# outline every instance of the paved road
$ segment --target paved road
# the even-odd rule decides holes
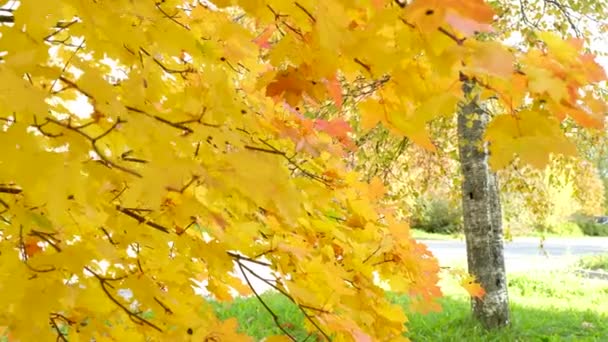
[[[571,266],[580,256],[604,253],[608,253],[608,238],[549,238],[545,240],[542,246],[539,238],[520,238],[504,244],[505,261],[508,272],[528,271],[538,269],[557,269]],[[443,265],[466,262],[466,249],[464,241],[458,240],[425,240],[423,241]]]

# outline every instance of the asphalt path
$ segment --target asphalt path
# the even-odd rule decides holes
[[[548,238],[541,242],[541,238],[517,238],[510,242],[504,242],[504,253],[507,272],[520,272],[549,269],[562,269],[574,265],[580,256],[597,254],[608,253],[608,238]],[[418,240],[428,246],[429,250],[435,255],[441,264],[447,266],[457,263],[466,263],[466,246],[464,240]]]

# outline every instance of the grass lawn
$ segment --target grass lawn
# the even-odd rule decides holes
[[[598,255],[595,255],[582,257],[579,261],[578,266],[585,269],[594,270],[604,271],[608,272],[608,254],[602,254]]]
[[[532,277],[525,275],[511,275],[509,281],[509,291],[512,313],[512,326],[506,329],[487,333],[470,318],[469,303],[464,291],[448,281],[441,282],[447,296],[441,300],[443,311],[426,315],[410,313],[408,327],[410,331],[407,335],[412,341],[549,341],[608,341],[608,282],[580,278],[571,274],[538,272]],[[242,331],[258,339],[280,333],[271,316],[255,298],[243,298],[229,304],[215,304],[219,316],[223,318],[236,317]],[[282,325],[296,336],[299,342],[308,336],[302,328],[304,320],[298,309],[282,296],[275,293],[266,293],[261,296],[279,317]],[[407,307],[407,298],[388,293],[387,295],[395,302]]]

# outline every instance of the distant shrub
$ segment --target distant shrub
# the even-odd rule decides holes
[[[608,236],[608,224],[601,224],[597,222],[595,217],[579,214],[574,216],[572,221],[576,223],[580,228],[584,235],[591,236]]]
[[[599,270],[608,272],[608,254],[602,254],[598,255],[592,255],[583,257],[578,261],[578,266],[585,269],[595,270]]]
[[[555,234],[565,236],[580,236],[585,235],[583,231],[578,222],[570,221],[564,221],[562,222],[545,225],[537,227],[537,231]]]
[[[412,219],[412,225],[413,227],[430,233],[451,234],[463,231],[462,224],[462,213],[460,207],[451,204],[447,201],[434,199],[421,202],[419,206],[418,214]]]

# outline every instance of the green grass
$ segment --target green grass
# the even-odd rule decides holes
[[[511,301],[512,325],[508,328],[486,333],[470,316],[469,302],[461,289],[453,284],[444,284],[445,297],[440,301],[443,307],[442,312],[425,315],[419,314],[409,314],[408,337],[414,341],[547,341],[608,341],[608,282],[603,282],[580,278],[571,274],[555,273],[536,273],[535,279],[525,275],[512,275],[509,280],[509,293]],[[259,340],[268,336],[281,333],[271,316],[255,298],[237,299],[231,304],[215,304],[218,315],[222,318],[235,317],[239,320],[241,331],[255,337]],[[280,318],[279,322],[301,342],[307,335],[303,328],[304,320],[298,309],[285,298],[275,293],[262,294],[264,300]],[[407,308],[407,298],[388,293],[389,298]]]
[[[599,255],[595,255],[582,257],[578,262],[578,266],[585,269],[605,271],[608,272],[608,254],[601,254]]]

